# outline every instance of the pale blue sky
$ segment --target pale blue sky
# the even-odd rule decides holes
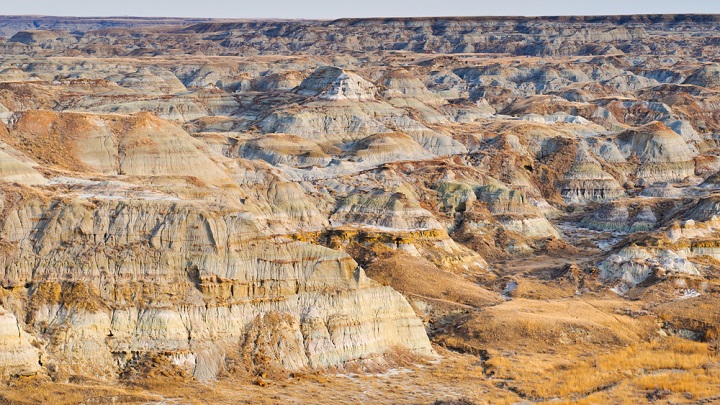
[[[588,15],[611,14],[666,13],[720,13],[720,0],[479,0],[305,0],[110,0],[0,0],[0,14],[10,15],[25,14],[76,16],[163,16],[186,17],[253,18],[285,18],[328,19],[346,17],[423,16],[531,15]]]

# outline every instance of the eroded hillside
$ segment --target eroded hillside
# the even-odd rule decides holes
[[[0,375],[2,400],[17,403],[98,401],[187,403],[218,402],[325,402],[502,403],[557,401],[616,403],[717,401],[720,397],[720,29],[717,16],[636,16],[624,17],[406,19],[315,21],[214,21],[163,19],[39,19],[33,24],[19,17],[1,19],[0,59]]]

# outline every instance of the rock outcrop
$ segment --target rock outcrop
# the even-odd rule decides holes
[[[494,402],[485,392],[503,392],[498,402],[561,400],[613,401],[630,389],[628,398],[658,398],[665,393],[640,390],[646,355],[628,370],[616,371],[604,359],[598,377],[567,396],[537,370],[572,371],[567,354],[657,349],[674,332],[712,343],[719,329],[717,320],[698,321],[694,298],[717,300],[720,251],[720,133],[717,16],[651,16],[514,18],[486,17],[313,21],[0,17],[0,379],[6,380],[0,401],[15,401],[4,389],[58,383],[91,391],[102,385],[138,394],[153,375],[198,388],[189,378],[226,384],[247,381],[260,385],[279,374],[275,402],[292,402],[287,392],[314,384],[302,400],[313,402],[327,386],[316,373],[356,373],[340,387],[361,387],[370,399],[377,371],[400,366],[376,381],[407,373],[413,381],[461,374],[472,382],[473,401]],[[698,367],[671,376],[715,378],[704,341],[690,363]],[[710,381],[696,392],[673,380],[666,401],[709,400]],[[403,399],[412,403],[447,394],[428,385]],[[443,351],[441,363],[416,364],[435,354],[432,343],[465,353],[462,357]],[[165,397],[127,397],[134,402],[175,401]],[[590,364],[575,355],[571,361],[583,371]],[[676,328],[678,314],[692,320]],[[620,375],[637,376],[613,386]],[[505,319],[520,307],[520,318]],[[560,346],[548,352],[547,341]],[[668,306],[675,315],[660,314]]]
[[[563,197],[566,202],[573,203],[592,201],[598,201],[614,199],[622,196],[624,191],[616,179],[603,170],[599,162],[591,155],[587,149],[583,148],[578,151],[575,160],[569,170],[565,173],[564,180],[561,191]]]
[[[289,327],[293,337],[289,347],[277,354],[287,368],[323,367],[380,354],[397,344],[423,355],[432,355],[423,327],[401,295],[366,278],[362,269],[346,254],[301,242],[278,242],[266,236],[245,216],[179,201],[126,202],[74,200],[66,203],[28,199],[11,208],[2,229],[3,240],[11,244],[2,261],[4,285],[32,285],[27,317],[31,326],[40,330],[59,367],[68,367],[67,373],[94,373],[111,376],[138,352],[167,352],[187,358],[183,365],[203,377],[211,359],[203,358],[209,345],[222,355],[239,339],[249,338],[255,321],[276,315],[290,324],[268,332],[273,339],[283,339]],[[22,349],[15,362],[27,361],[27,348],[11,342]],[[54,346],[54,341],[64,341],[64,346]],[[211,369],[221,369],[223,364],[213,364]]]
[[[619,135],[617,139],[620,150],[626,158],[636,158],[639,164],[635,173],[636,177],[650,183],[661,181],[678,181],[694,175],[694,160],[695,154],[690,150],[682,137],[660,123],[652,123],[637,130],[626,131]]]
[[[0,306],[0,377],[6,377],[10,375],[31,375],[41,371],[40,357],[38,349],[32,345],[31,338],[24,330],[14,315]]]
[[[319,99],[333,101],[367,101],[374,100],[375,89],[371,83],[363,79],[356,74],[348,72],[336,67],[321,67],[301,83],[299,87],[299,94],[315,96]]]

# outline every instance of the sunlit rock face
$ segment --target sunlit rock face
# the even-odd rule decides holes
[[[299,87],[299,94],[316,96],[319,99],[333,101],[367,101],[374,100],[375,89],[373,85],[356,74],[348,72],[336,67],[321,67],[302,82]]]
[[[565,201],[570,202],[598,201],[615,199],[624,195],[624,191],[616,179],[603,170],[597,159],[595,159],[589,151],[585,149],[581,149],[578,153],[574,162],[564,177],[565,182],[562,186],[562,194]]]
[[[610,282],[619,280],[631,285],[634,285],[644,281],[657,272],[668,273],[678,273],[692,275],[698,275],[699,273],[696,267],[687,259],[672,251],[666,250],[651,250],[639,248],[626,248],[613,255],[612,255],[601,264],[602,278]]]
[[[618,146],[626,158],[637,158],[638,166],[635,173],[636,177],[650,183],[661,181],[678,181],[690,176],[694,175],[695,164],[693,159],[696,154],[691,151],[682,137],[660,123],[652,123],[638,129],[621,133],[617,139]]]
[[[38,349],[31,344],[31,337],[22,328],[16,317],[11,313],[0,307],[0,376],[5,377],[12,375],[30,375],[39,372],[41,368]]]
[[[200,360],[208,346],[221,354],[245,335],[257,317],[282,316],[294,330],[292,345],[277,353],[284,366],[294,369],[335,365],[357,358],[373,356],[399,344],[423,355],[432,355],[423,327],[401,295],[366,278],[362,269],[347,254],[307,243],[273,240],[254,225],[247,215],[169,199],[127,201],[78,199],[67,202],[29,200],[15,207],[2,228],[3,239],[12,245],[3,260],[5,286],[30,285],[31,300],[25,319],[29,327],[41,330],[50,341],[62,340],[64,345],[47,347],[60,366],[73,363],[83,372],[112,376],[118,362],[129,361],[133,352],[163,351],[194,356],[193,372],[204,375],[208,360],[218,361],[222,356]],[[30,364],[30,352],[23,345],[14,316],[7,312],[3,318],[18,338],[7,361],[9,368]],[[263,333],[286,333],[283,328]]]

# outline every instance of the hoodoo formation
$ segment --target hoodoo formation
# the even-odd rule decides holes
[[[637,15],[633,16],[412,18],[271,21],[140,18],[0,17],[0,403],[7,403],[511,403],[714,403],[720,399],[720,17],[711,15]]]

